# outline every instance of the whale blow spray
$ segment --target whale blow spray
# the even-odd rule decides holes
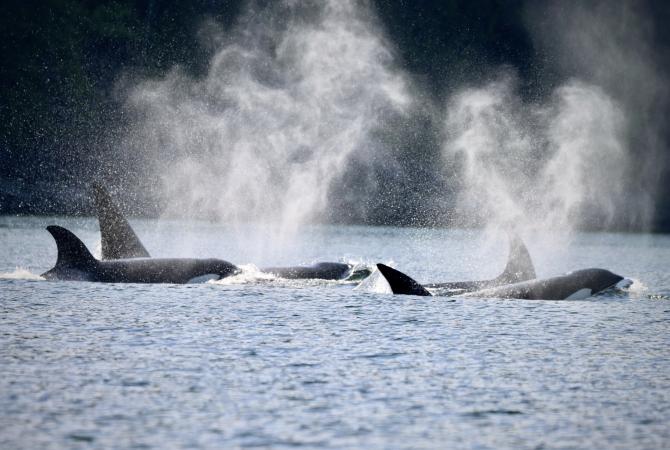
[[[262,223],[272,225],[269,235],[274,247],[286,240],[304,224],[319,220],[326,208],[332,184],[341,178],[352,159],[364,160],[377,152],[384,152],[374,134],[384,132],[385,125],[406,113],[412,104],[406,80],[392,65],[392,55],[372,15],[356,1],[334,1],[311,3],[282,2],[260,10],[253,9],[239,21],[236,29],[223,35],[214,24],[204,28],[203,38],[217,46],[206,74],[200,78],[191,78],[177,68],[162,79],[143,81],[131,91],[127,105],[139,118],[127,144],[143,154],[161,177],[166,198],[170,199],[165,213],[210,218],[233,224]],[[265,244],[255,239],[259,251]]]

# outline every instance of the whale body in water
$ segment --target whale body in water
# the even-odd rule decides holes
[[[536,279],[468,292],[464,296],[473,297],[506,298],[537,300],[541,299],[550,300],[584,299],[604,290],[614,286],[624,278],[605,269],[591,268],[573,271],[561,276],[543,279]],[[426,296],[434,295],[415,280],[403,273],[383,264],[377,264],[377,268],[389,284],[394,294]]]
[[[97,212],[101,235],[102,260],[109,260],[139,258],[149,258],[150,255],[129,223],[106,189],[101,184],[94,184],[94,200]],[[351,264],[336,262],[320,262],[310,266],[264,267],[259,270],[286,279],[311,279],[340,280],[344,279],[355,280],[367,277],[372,272],[366,267],[355,267]]]
[[[68,230],[59,226],[52,225],[47,228],[56,241],[58,252],[56,265],[50,270],[41,275],[48,280],[67,280],[121,283],[187,283],[192,280],[204,278],[215,279],[224,278],[239,273],[240,269],[226,261],[218,259],[166,258],[144,258],[122,259],[103,261],[95,259],[81,240]]]
[[[467,281],[457,281],[425,284],[424,287],[456,294],[459,293],[469,292],[529,280],[536,278],[536,274],[533,263],[527,248],[519,236],[514,233],[510,233],[509,252],[508,260],[502,273],[494,279],[487,280]]]
[[[533,263],[527,248],[521,239],[517,234],[510,232],[510,246],[507,263],[501,274],[493,279],[469,281],[455,281],[436,283],[421,284],[403,273],[382,264],[377,264],[377,267],[391,287],[393,293],[412,295],[431,295],[448,296],[460,294],[535,279],[536,275]],[[432,293],[427,289],[431,289]]]

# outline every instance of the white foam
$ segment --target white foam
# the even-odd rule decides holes
[[[624,279],[618,282],[615,286],[616,288],[623,289],[628,289],[636,282],[633,280],[628,278],[624,278]],[[637,282],[641,284],[639,281]]]
[[[18,267],[12,272],[0,272],[0,279],[26,280],[46,280],[38,274],[33,273],[28,269]]]
[[[374,293],[389,294],[394,294],[389,284],[382,274],[375,268],[371,275],[366,278],[359,283],[360,284],[353,289],[358,291]]]
[[[625,280],[620,281],[616,286],[624,289],[631,294],[635,296],[640,295],[644,295],[648,291],[648,287],[641,281],[636,279],[628,278],[623,279]]]
[[[213,284],[227,285],[246,284],[262,281],[274,280],[278,278],[271,273],[263,272],[256,266],[253,264],[248,264],[244,265],[237,265],[241,270],[240,274],[216,280],[209,280],[208,283]]]

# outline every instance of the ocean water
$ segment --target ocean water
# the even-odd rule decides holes
[[[97,223],[91,219],[0,217],[0,449],[98,448],[353,448],[570,449],[574,448],[649,449],[670,448],[670,236],[605,233],[525,237],[539,276],[545,277],[580,268],[604,267],[632,280],[630,286],[583,301],[531,301],[491,299],[391,296],[381,288],[356,289],[356,283],[282,280],[257,274],[253,265],[309,263],[320,260],[341,260],[362,264],[389,263],[422,282],[490,278],[503,269],[507,252],[505,234],[463,230],[330,226],[309,227],[290,240],[263,239],[264,227],[242,229],[201,222],[134,220],[133,225],[153,256],[216,256],[245,266],[245,274],[226,281],[191,285],[145,285],[44,281],[37,276],[55,263],[56,247],[44,226],[57,223],[75,231],[95,253],[100,251]]]

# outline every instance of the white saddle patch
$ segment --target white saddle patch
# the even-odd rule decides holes
[[[587,298],[591,296],[593,294],[592,293],[591,289],[585,288],[584,288],[575,292],[569,296],[564,299],[567,300],[582,300]]]
[[[220,276],[216,274],[203,274],[205,275],[198,276],[188,280],[187,284],[190,284],[205,283],[211,280],[217,280],[221,277]]]

